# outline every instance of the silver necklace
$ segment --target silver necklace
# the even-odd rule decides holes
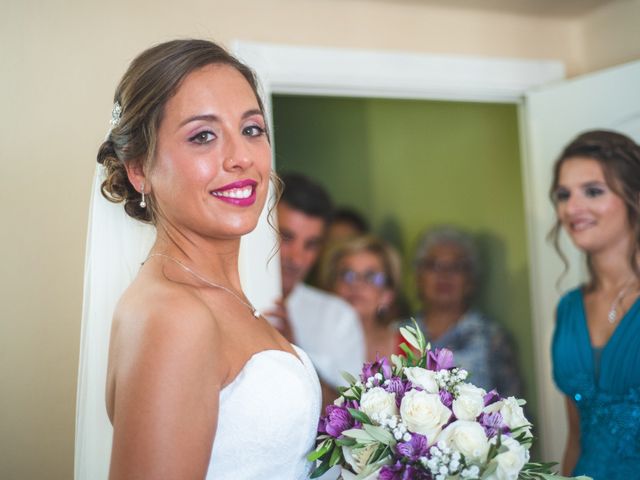
[[[610,324],[614,324],[618,317],[618,308],[622,300],[626,295],[629,291],[629,289],[633,283],[631,278],[624,286],[617,295],[612,303],[608,313],[608,321]]]
[[[250,309],[254,317],[259,318],[261,314],[252,304],[244,300],[242,297],[232,290],[222,285],[210,281],[187,266],[177,259],[169,255],[160,253],[155,253],[148,256],[144,263],[152,257],[162,257],[170,260],[174,262],[184,270],[192,275],[204,283],[212,287],[220,289],[230,294],[234,297],[241,303]]]

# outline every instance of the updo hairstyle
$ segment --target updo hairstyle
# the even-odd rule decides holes
[[[140,162],[145,169],[151,165],[157,142],[157,133],[163,114],[165,104],[176,92],[184,78],[192,72],[208,65],[228,65],[237,70],[247,81],[255,95],[261,112],[265,112],[258,91],[256,78],[250,69],[217,44],[204,40],[189,39],[171,41],[157,45],[145,51],[133,60],[116,89],[114,100],[121,108],[120,116],[98,151],[97,161],[105,167],[106,177],[100,189],[106,199],[115,203],[123,202],[126,213],[137,220],[155,224],[158,216],[152,193],[146,196],[146,208],[140,207],[141,194],[128,178],[125,165]]]

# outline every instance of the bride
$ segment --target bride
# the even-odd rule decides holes
[[[267,196],[271,171],[271,152],[263,110],[252,71],[214,43],[198,40],[177,40],[155,46],[134,59],[117,88],[111,130],[97,156],[107,173],[101,191],[108,200],[123,203],[128,216],[156,226],[157,235],[148,257],[118,303],[112,325],[107,376],[107,411],[114,428],[109,478],[196,479],[308,478],[310,467],[304,456],[313,448],[320,404],[318,379],[305,353],[290,344],[262,317],[242,292],[238,271],[238,256],[241,237],[255,228]]]

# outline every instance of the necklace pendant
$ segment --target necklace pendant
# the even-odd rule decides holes
[[[614,308],[610,310],[608,314],[608,320],[611,324],[615,323],[617,316],[617,310]]]

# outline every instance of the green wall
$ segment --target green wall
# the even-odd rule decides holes
[[[451,102],[285,96],[274,96],[273,105],[276,163],[277,171],[298,171],[315,178],[327,188],[337,204],[355,207],[367,216],[374,230],[399,248],[405,260],[405,291],[415,306],[415,289],[411,269],[411,258],[419,233],[431,225],[446,223],[465,227],[476,236],[482,253],[484,268],[478,306],[506,327],[512,334],[517,344],[521,371],[526,383],[526,396],[532,413],[536,413],[526,239],[519,148],[517,109],[516,105]]]

